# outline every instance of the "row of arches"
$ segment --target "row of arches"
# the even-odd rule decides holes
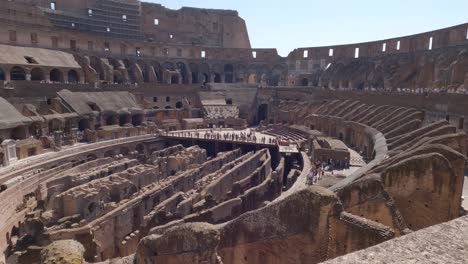
[[[285,81],[287,73],[287,66],[278,64],[272,67],[266,64],[255,64],[249,65],[226,63],[228,64],[216,63],[210,64],[205,62],[201,63],[178,61],[174,62],[168,61],[162,63],[155,61],[121,59],[109,58],[99,58],[93,56],[89,58],[89,66],[95,70],[96,74],[95,78],[101,81],[117,83],[155,83],[178,84],[193,84],[209,82],[220,83],[246,83],[253,84],[264,83],[275,87]]]
[[[73,69],[64,72],[60,69],[54,68],[47,72],[47,71],[39,67],[36,67],[29,70],[20,66],[14,66],[7,72],[0,68],[0,80],[23,81],[27,80],[34,81],[45,81],[60,82],[79,83],[80,79],[78,71]]]

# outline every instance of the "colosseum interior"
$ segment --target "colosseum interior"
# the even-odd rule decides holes
[[[337,46],[298,48],[282,58],[275,49],[256,49],[251,47],[246,24],[237,11],[193,8],[169,9],[159,4],[128,0],[95,0],[81,1],[59,0],[0,0],[0,162],[0,264],[66,263],[137,264],[162,263],[176,264],[319,263],[442,263],[468,263],[468,203],[462,197],[468,195],[467,137],[468,125],[468,23],[410,36]]]

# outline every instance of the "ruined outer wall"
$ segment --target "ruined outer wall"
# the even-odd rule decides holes
[[[429,49],[429,41],[432,36],[432,49],[444,48],[444,47],[468,44],[468,23],[455,26],[418,34],[369,42],[330,46],[317,47],[299,48],[291,52],[288,56],[288,60],[293,60],[304,59],[304,51],[308,50],[308,59],[318,60],[323,59],[331,60],[339,58],[355,58],[355,49],[359,47],[359,57],[373,57],[382,55],[400,53],[421,51]],[[329,56],[330,49],[333,49],[333,56]],[[383,44],[386,43],[386,49],[383,53]],[[399,49],[396,49],[399,41]]]

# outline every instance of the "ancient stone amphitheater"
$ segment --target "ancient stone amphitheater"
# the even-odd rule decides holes
[[[468,24],[397,38],[338,46],[298,48],[285,57],[279,56],[275,49],[252,49],[244,21],[236,11],[192,8],[168,9],[158,4],[127,0],[64,1],[0,0],[0,91],[0,264],[65,263],[171,263],[387,263],[466,263],[468,256],[468,205],[462,196],[468,195],[467,177],[468,83]]]

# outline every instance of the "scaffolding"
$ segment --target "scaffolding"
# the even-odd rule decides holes
[[[115,0],[98,0],[94,5],[86,10],[55,10],[47,9],[46,13],[48,17],[55,26],[68,29],[73,29],[98,34],[107,38],[111,38],[133,40],[143,40],[144,38],[141,27],[141,7],[139,2],[133,3],[123,2]]]

